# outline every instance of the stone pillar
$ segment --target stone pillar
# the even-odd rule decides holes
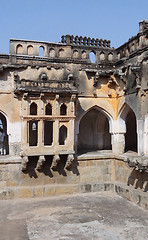
[[[44,124],[42,120],[41,120],[39,121],[38,122],[38,146],[43,146],[44,144]]]
[[[144,125],[144,154],[147,155],[148,155],[148,117],[146,117]]]
[[[144,121],[142,120],[137,120],[137,146],[138,144],[137,148],[138,152],[138,155],[143,155],[144,153]]]
[[[115,154],[123,154],[125,149],[125,133],[113,133],[111,134],[112,148],[112,152]]]
[[[112,126],[110,128],[111,138],[112,148],[112,152],[115,154],[123,154],[125,150],[125,138],[126,128],[125,121],[123,121],[120,117],[120,119],[112,121]]]
[[[71,147],[72,152],[74,149],[74,119],[71,119],[69,122],[69,126],[68,133],[69,137],[68,135],[69,142],[70,143],[68,143]]]
[[[53,144],[54,146],[58,146],[59,144],[59,122],[60,121],[56,120],[55,121],[53,124]]]
[[[42,167],[45,161],[46,160],[44,156],[39,156],[39,158],[36,168],[37,170],[41,170]]]

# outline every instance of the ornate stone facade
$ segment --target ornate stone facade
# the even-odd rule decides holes
[[[141,21],[139,24],[139,33],[117,49],[110,47],[110,40],[106,40],[66,35],[62,37],[61,43],[53,43],[10,39],[10,54],[0,54],[0,123],[5,135],[4,152],[9,164],[9,158],[12,157],[22,162],[22,166],[19,171],[27,171],[27,167],[35,157],[37,162],[35,168],[36,170],[41,171],[49,157],[51,162],[50,169],[55,170],[63,163],[67,172],[77,161],[77,157],[84,153],[91,152],[93,158],[97,154],[109,154],[114,158],[122,155],[126,156],[126,165],[128,162],[130,167],[134,167],[142,171],[148,171],[148,162],[147,158],[148,152],[148,82],[147,78],[148,74],[148,34],[147,21]],[[134,157],[136,154],[136,164]]]

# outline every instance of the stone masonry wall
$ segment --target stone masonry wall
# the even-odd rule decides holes
[[[139,189],[143,191],[148,191],[148,172],[139,172],[134,169],[129,167],[127,163],[122,160],[116,160],[113,158],[107,158],[99,157],[96,159],[91,160],[89,159],[79,159],[78,161],[74,161],[72,168],[69,170],[64,169],[64,161],[60,162],[56,170],[50,169],[51,161],[47,160],[44,164],[42,170],[37,170],[35,169],[37,162],[36,158],[32,159],[29,163],[26,171],[24,172],[21,171],[21,163],[20,159],[14,159],[7,161],[6,160],[0,163],[0,186],[2,190],[9,188],[19,189],[19,191],[24,191],[22,190],[26,188],[30,192],[32,188],[36,188],[42,191],[49,185],[53,188],[57,186],[63,185],[65,186],[64,191],[62,189],[58,191],[62,191],[60,193],[65,193],[65,191],[71,193],[79,191],[76,186],[102,183],[109,182],[117,182],[129,185],[133,188]],[[26,198],[26,193],[21,196]],[[59,194],[56,190],[53,194]],[[17,196],[17,193],[14,197],[19,197],[19,192]],[[76,189],[72,189],[74,185]]]

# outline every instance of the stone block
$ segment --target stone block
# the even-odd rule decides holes
[[[13,199],[14,197],[14,192],[12,190],[6,189],[1,189],[0,194],[0,200],[2,200]]]
[[[7,185],[7,181],[0,181],[0,188],[6,187]]]
[[[62,185],[64,186],[60,185],[58,186],[57,184],[56,186],[56,194],[71,194],[77,192],[78,188],[77,186],[69,185]]]
[[[39,186],[41,187],[34,187],[33,190],[33,197],[42,197],[43,195],[43,186]]]
[[[82,193],[91,192],[92,190],[92,185],[90,184],[83,184],[85,185],[81,185],[81,191]]]
[[[93,184],[92,186],[92,190],[93,192],[104,191],[104,183],[96,183],[98,184]]]
[[[24,187],[16,188],[15,191],[15,198],[29,198],[33,197],[33,189],[32,188],[28,186],[29,187],[22,188]]]
[[[46,186],[44,187],[43,196],[46,197],[47,197],[55,195],[55,187],[51,185],[52,186]]]
[[[85,167],[86,165],[86,161],[78,161],[79,167],[82,168],[80,167]]]

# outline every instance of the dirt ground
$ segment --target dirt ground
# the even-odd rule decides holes
[[[110,192],[100,192],[98,193],[89,193],[85,194],[69,195],[39,199],[3,200],[0,201],[0,240],[79,240],[139,240],[148,239],[148,211],[142,209],[128,201]]]

